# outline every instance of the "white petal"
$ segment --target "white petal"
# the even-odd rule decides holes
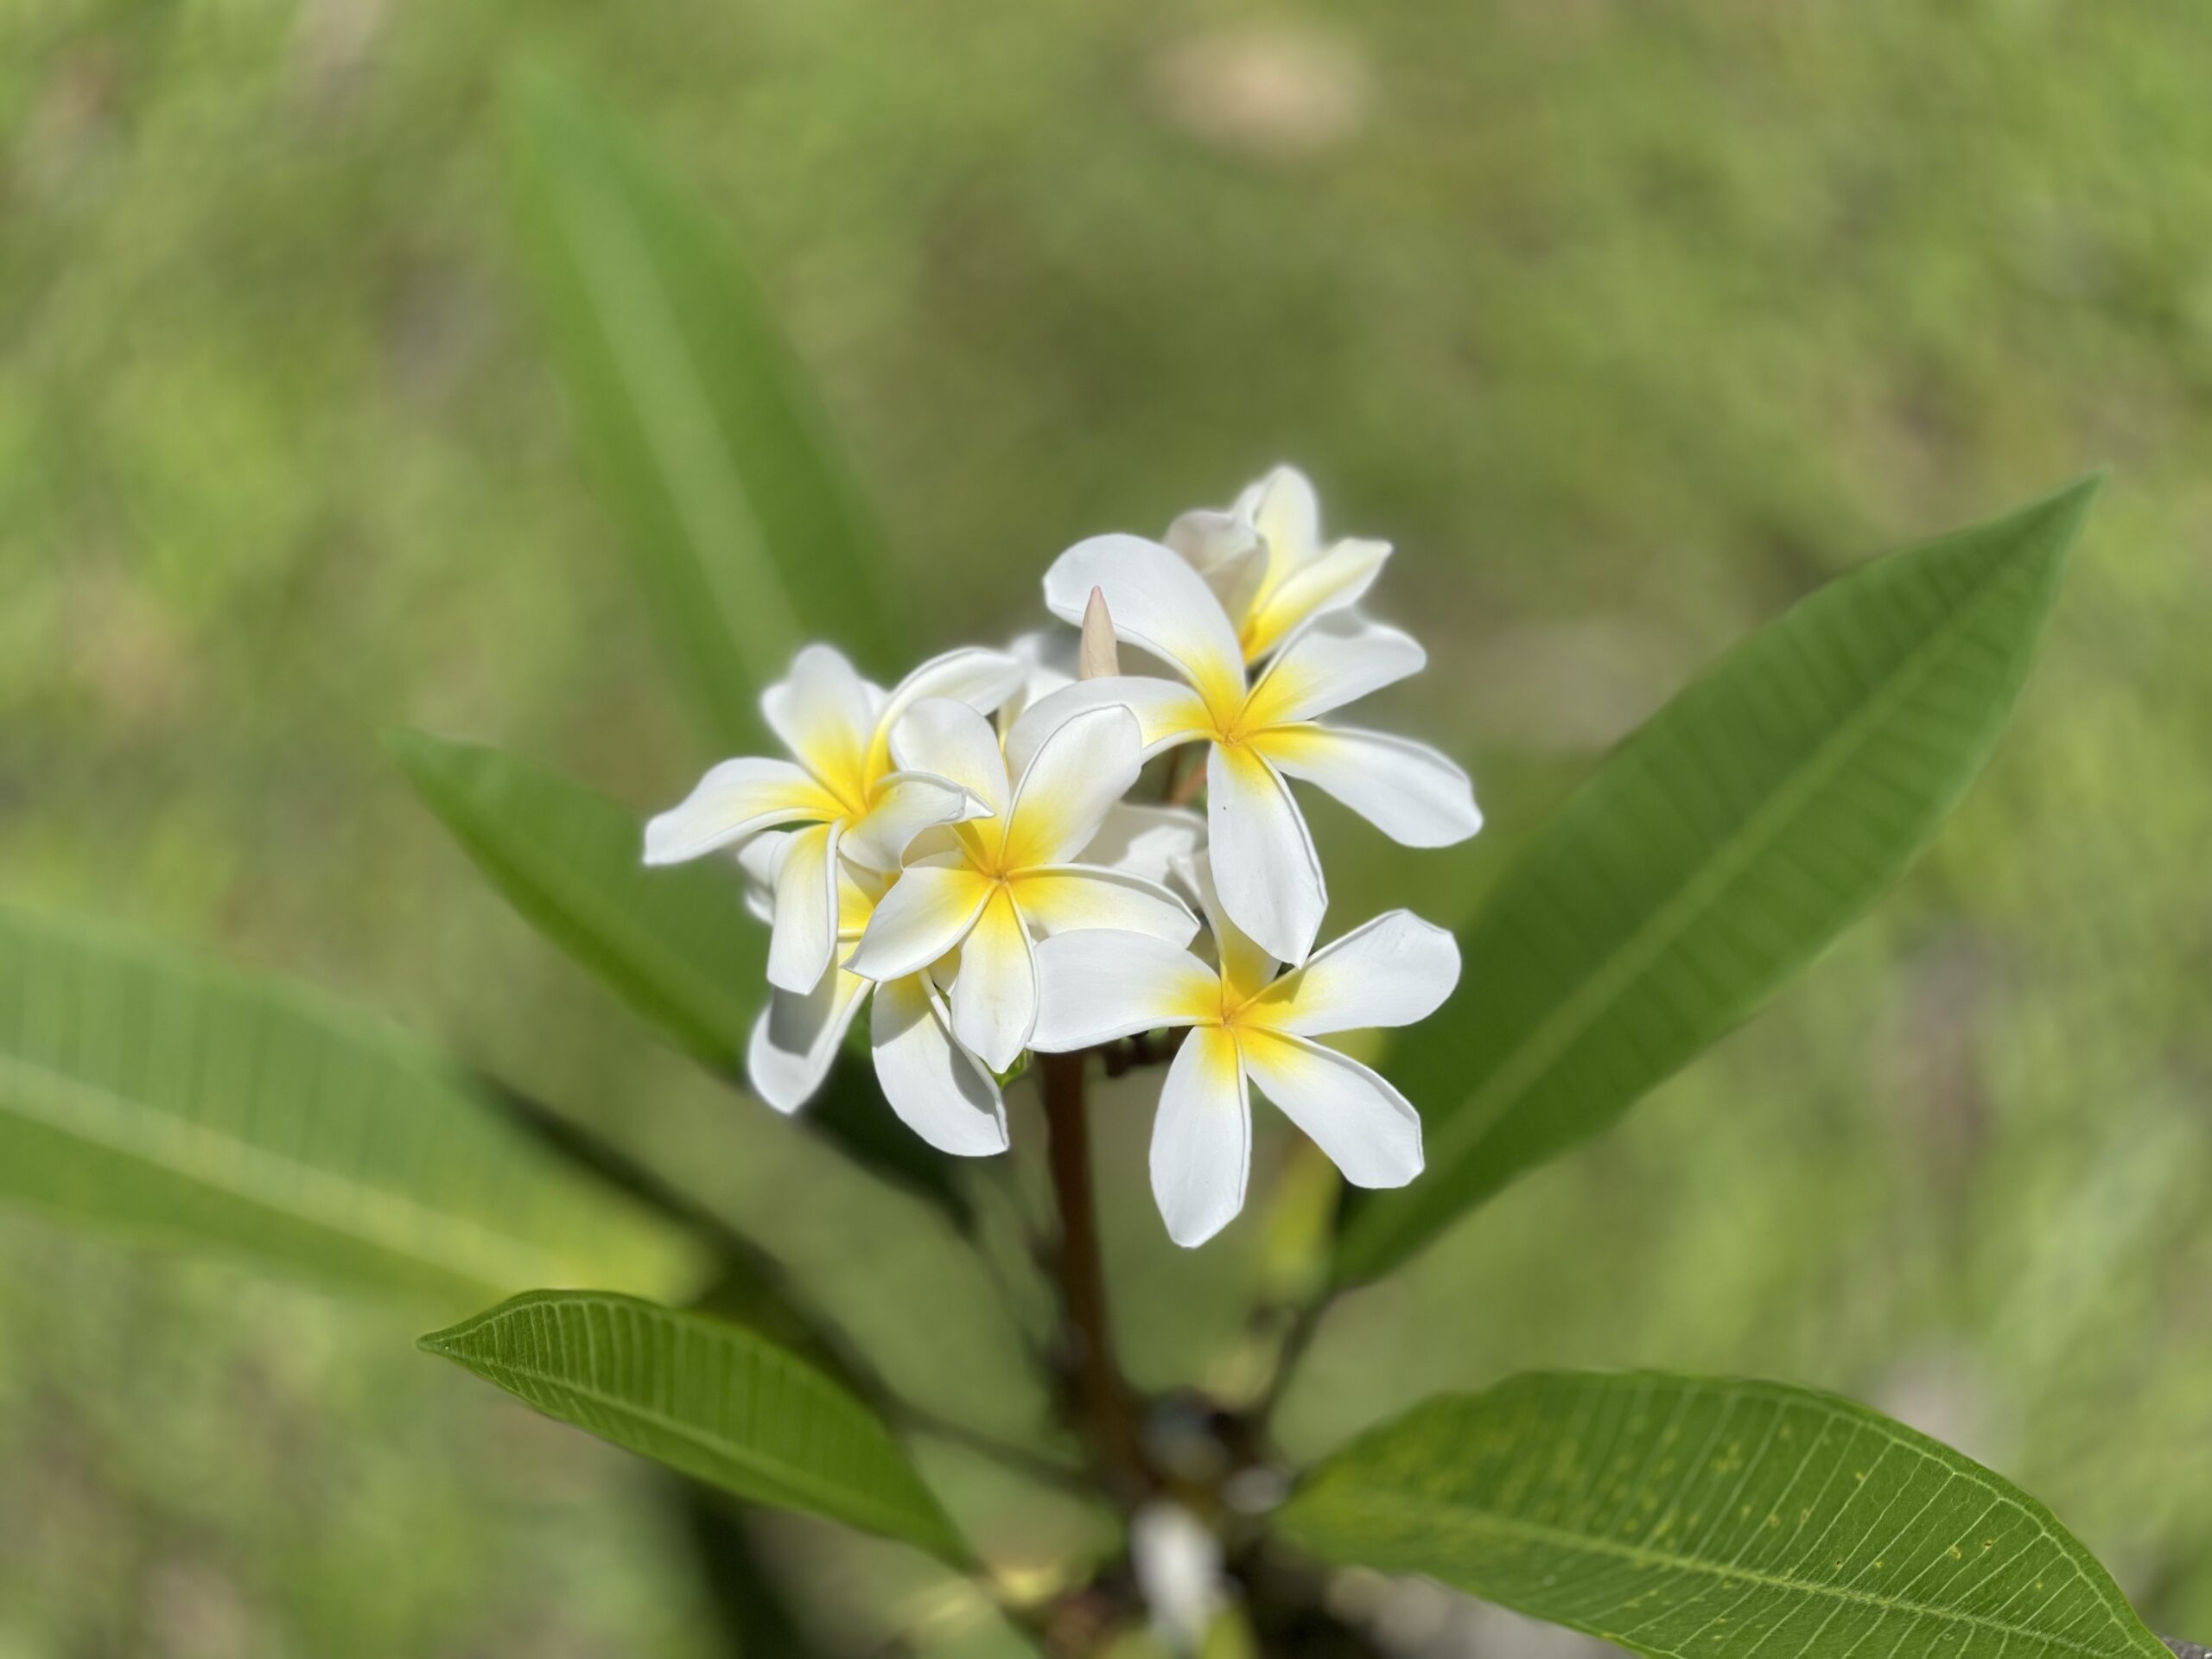
[[[1176,682],[1150,677],[1119,676],[1076,683],[1058,690],[1024,711],[1009,731],[1005,746],[1008,769],[1019,777],[1047,739],[1062,726],[1084,713],[1110,706],[1126,707],[1137,719],[1144,756],[1211,732],[1214,725],[1197,692]]]
[[[997,733],[990,720],[964,702],[944,697],[929,697],[915,702],[891,730],[892,753],[902,769],[945,778],[983,801],[992,816],[1004,817],[1010,797],[1008,773]]]
[[[745,903],[749,914],[771,927],[774,920],[774,888],[783,855],[793,837],[791,832],[768,831],[745,842],[737,854],[737,861],[745,876]],[[838,838],[836,926],[840,940],[857,938],[887,882],[878,873],[859,870],[845,855],[849,848],[849,832]]]
[[[899,683],[887,696],[878,716],[879,734],[895,728],[909,707],[926,697],[944,697],[965,703],[986,715],[1020,690],[1028,671],[1023,664],[1006,652],[972,647],[952,651],[925,662]]]
[[[1217,973],[1189,951],[1155,937],[1130,932],[1085,930],[1050,936],[1034,949],[1039,990],[1038,1019],[1029,1045],[1040,1052],[1070,1052],[1156,1028],[1185,1026],[1218,1019],[1221,1010],[1220,982]]]
[[[1262,1093],[1326,1154],[1352,1185],[1371,1188],[1402,1187],[1420,1173],[1423,1166],[1421,1118],[1410,1103],[1376,1072],[1348,1057],[1305,1039],[1245,1031],[1238,1038],[1244,1071]]]
[[[837,930],[838,885],[836,849],[840,827],[834,823],[810,827],[790,836],[782,848],[776,867],[772,930],[766,974],[772,987],[804,995],[813,990],[827,973],[835,949]]]
[[[886,774],[876,785],[868,810],[847,823],[842,845],[843,855],[869,868],[880,871],[895,870],[919,834],[934,826],[990,816],[990,805],[951,779],[923,772],[901,771]]]
[[[747,1053],[747,1073],[753,1090],[770,1106],[788,1115],[817,1092],[834,1063],[842,1038],[871,988],[870,982],[840,970],[823,975],[813,990],[804,995],[777,989],[752,1028]]]
[[[1122,801],[1110,809],[1099,831],[1080,854],[1077,861],[1087,865],[1109,867],[1155,882],[1166,880],[1176,863],[1193,858],[1200,849],[1205,831],[1205,819],[1185,808],[1135,804]]]
[[[883,873],[861,868],[845,856],[846,840],[842,836],[838,844],[837,871],[837,929],[840,941],[856,942],[871,918],[874,906],[889,887],[892,878]]]
[[[764,719],[791,754],[825,784],[852,780],[859,776],[874,725],[874,693],[841,652],[828,645],[810,645],[798,652],[786,678],[767,688],[760,699]]]
[[[994,889],[991,882],[965,865],[917,865],[905,869],[878,903],[848,967],[850,971],[880,982],[911,975],[926,968],[962,943]]]
[[[1232,1220],[1242,1208],[1248,1179],[1250,1141],[1249,1102],[1235,1042],[1217,1026],[1195,1028],[1175,1055],[1162,1087],[1150,1147],[1150,1170],[1154,1195],[1171,1238],[1187,1249],[1202,1244]]]
[[[1019,690],[1001,702],[996,712],[997,722],[1003,732],[1025,709],[1055,691],[1075,682],[1079,635],[1060,628],[1049,632],[1033,632],[1019,636],[1008,645],[1008,653],[1024,666],[1025,678]]]
[[[1269,544],[1271,576],[1277,581],[1311,561],[1319,554],[1320,537],[1319,509],[1317,494],[1309,479],[1296,467],[1283,463],[1273,469],[1259,485],[1249,511],[1253,524]]]
[[[1243,716],[1246,730],[1304,722],[1418,671],[1427,662],[1424,648],[1402,631],[1353,617],[1333,615],[1324,617],[1287,643],[1255,685]]]
[[[1209,858],[1224,909],[1233,922],[1278,961],[1300,962],[1310,950],[1326,907],[1325,884],[1306,824],[1287,786],[1263,759],[1247,747],[1216,745],[1210,752],[1208,771]]]
[[[1396,736],[1351,728],[1308,725],[1266,732],[1251,741],[1282,772],[1314,785],[1363,817],[1401,844],[1423,848],[1452,845],[1474,835],[1483,824],[1466,772],[1450,759],[1431,747]]]
[[[1201,574],[1234,623],[1241,620],[1268,576],[1268,549],[1248,516],[1211,510],[1199,510],[1182,514],[1170,525],[1165,539],[1168,545]]]
[[[1224,985],[1224,996],[1233,1005],[1249,1000],[1274,981],[1281,964],[1230,918],[1221,901],[1208,855],[1201,855],[1178,868],[1178,883],[1198,898],[1211,936]]]
[[[1186,906],[1163,885],[1124,872],[1078,864],[1036,867],[1021,872],[1012,886],[1025,921],[1036,934],[1046,938],[1068,931],[1105,929],[1147,934],[1181,947],[1190,944],[1199,925]]]
[[[727,760],[713,767],[683,802],[651,819],[645,832],[645,862],[652,866],[685,861],[734,843],[769,827],[797,820],[819,820],[837,816],[842,810],[799,766],[785,760],[749,757]]]
[[[1005,849],[1007,869],[1064,863],[1074,858],[1099,830],[1109,809],[1135,784],[1141,766],[1139,723],[1128,707],[1117,704],[1090,710],[1070,718],[1042,742],[1023,772],[1007,816]]]
[[[954,1156],[987,1156],[1007,1150],[1009,1137],[1000,1092],[994,1080],[972,1057],[957,1048],[948,1033],[946,1011],[924,975],[893,979],[878,988],[870,1027],[877,1080],[887,1099],[900,1119],[932,1147]]]
[[[995,1073],[1007,1072],[1029,1043],[1037,1021],[1038,990],[1032,943],[1021,916],[1009,893],[1002,887],[996,889],[962,943],[957,970],[950,997],[952,1028],[957,1040]]]
[[[773,830],[761,832],[741,842],[734,855],[744,878],[744,901],[748,912],[765,925],[772,925],[774,873],[784,846],[790,837],[790,832]]]
[[[1210,576],[1222,567],[1243,559],[1260,547],[1259,532],[1248,517],[1240,517],[1234,510],[1198,509],[1181,513],[1170,525],[1163,539],[1167,545],[1203,575]]]
[[[1396,910],[1377,918],[1318,950],[1305,964],[1276,980],[1245,1012],[1245,1018],[1262,1020],[1272,1030],[1300,1036],[1410,1025],[1427,1017],[1446,1001],[1458,983],[1461,966],[1459,948],[1451,933],[1404,910]]]
[[[1079,624],[1092,588],[1102,589],[1118,637],[1177,665],[1211,706],[1226,711],[1240,703],[1244,689],[1243,660],[1234,627],[1207,582],[1174,552],[1160,543],[1128,535],[1109,535],[1081,542],[1059,556],[1045,578],[1046,603],[1061,619]]]
[[[1242,622],[1240,634],[1249,659],[1257,660],[1314,619],[1344,610],[1357,602],[1373,585],[1392,550],[1386,542],[1347,539],[1338,543],[1263,591]]]

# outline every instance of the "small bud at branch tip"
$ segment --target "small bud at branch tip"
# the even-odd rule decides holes
[[[1112,624],[1103,590],[1095,585],[1090,590],[1082,621],[1077,677],[1083,680],[1117,677],[1121,672]]]

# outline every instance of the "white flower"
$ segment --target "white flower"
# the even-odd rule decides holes
[[[1330,944],[1287,973],[1223,912],[1202,869],[1196,879],[1218,951],[1214,965],[1164,940],[1128,932],[1077,931],[1046,939],[1036,951],[1042,995],[1031,1046],[1045,1052],[1075,1051],[1159,1027],[1191,1028],[1168,1071],[1160,1098],[1149,1157],[1154,1193],[1171,1237],[1186,1248],[1204,1243],[1238,1213],[1243,1202],[1250,1147],[1249,1086],[1254,1084],[1333,1160],[1349,1182],[1364,1187],[1400,1187],[1422,1169],[1421,1121],[1414,1107],[1375,1071],[1313,1039],[1330,1033],[1414,1023],[1434,1012],[1455,988],[1461,964],[1452,935],[1402,910],[1386,913]]]
[[[1200,1653],[1215,1616],[1230,1600],[1220,1539],[1187,1509],[1168,1499],[1154,1499],[1138,1510],[1130,1521],[1129,1534],[1130,1562],[1155,1636],[1179,1656]]]
[[[1184,513],[1169,527],[1166,543],[1204,575],[1232,620],[1246,663],[1256,664],[1313,618],[1351,607],[1370,588],[1392,550],[1385,542],[1349,537],[1322,546],[1318,499],[1310,481],[1297,468],[1285,465],[1246,488],[1229,511],[1202,510]]]
[[[876,982],[849,972],[846,965],[890,878],[845,864],[839,872],[838,965],[806,994],[775,989],[752,1030],[747,1052],[747,1073],[756,1092],[779,1112],[794,1112],[823,1085],[854,1018],[874,995],[870,1039],[878,1084],[896,1114],[929,1144],[950,1154],[987,1156],[1007,1149],[1008,1135],[1000,1090],[989,1072],[951,1039],[944,1001],[925,972]],[[741,859],[751,880],[772,882],[776,865],[798,836],[769,831],[750,842]]]
[[[1477,832],[1481,821],[1465,772],[1434,748],[1392,735],[1317,723],[1314,718],[1418,671],[1427,660],[1421,646],[1401,631],[1335,615],[1318,618],[1289,639],[1249,685],[1236,631],[1204,579],[1169,548],[1132,536],[1092,537],[1065,552],[1045,577],[1046,604],[1062,618],[1078,619],[1094,586],[1103,591],[1119,639],[1172,664],[1188,683],[1131,675],[1080,682],[1049,695],[1026,712],[1007,738],[1008,760],[1018,766],[1058,724],[1085,710],[1120,704],[1136,715],[1147,754],[1189,741],[1208,742],[1207,804],[1211,858],[1228,914],[1280,960],[1299,961],[1309,951],[1326,906],[1325,882],[1306,824],[1284,775],[1311,781],[1406,846],[1447,846]]]
[[[970,649],[946,653],[920,666],[888,695],[861,677],[841,652],[817,644],[798,652],[788,677],[763,693],[764,719],[796,760],[742,757],[715,766],[683,804],[649,822],[644,850],[647,864],[671,864],[741,843],[763,830],[795,821],[810,825],[792,836],[777,858],[768,980],[779,988],[804,994],[817,986],[830,962],[836,941],[839,857],[875,870],[893,869],[920,830],[992,810],[952,781],[893,766],[889,733],[907,709],[921,699],[954,697],[988,710],[1020,686],[1025,672],[1020,662],[1000,652]]]
[[[914,705],[893,735],[893,750],[902,767],[952,780],[986,805],[987,814],[932,832],[916,843],[906,868],[878,906],[848,967],[868,978],[892,979],[920,972],[958,949],[950,999],[953,1031],[962,1044],[996,1072],[1007,1071],[1027,1044],[1038,1007],[1032,938],[1077,928],[1133,930],[1180,946],[1194,936],[1198,923],[1179,899],[1154,880],[1077,861],[1138,774],[1140,741],[1136,719],[1119,706],[1090,709],[1066,721],[1043,741],[1015,783],[990,722],[964,703],[926,698]]]

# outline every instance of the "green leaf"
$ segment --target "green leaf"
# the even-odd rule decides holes
[[[497,888],[523,917],[687,1051],[717,1070],[733,1072],[742,1056],[753,1017],[765,998],[766,930],[744,908],[738,872],[720,860],[649,869],[643,863],[641,828],[634,815],[620,804],[501,751],[409,732],[388,734],[386,744],[426,803]]]
[[[533,291],[593,461],[624,531],[665,643],[702,716],[704,734],[729,753],[750,750],[760,734],[757,696],[808,638],[829,637],[879,675],[893,668],[893,572],[806,382],[721,231],[702,207],[585,102],[550,82],[530,80],[516,99],[518,199]]]
[[[544,1414],[758,1503],[812,1513],[918,1545],[958,1566],[966,1554],[950,1523],[882,1422],[857,1399],[790,1353],[756,1334],[702,1314],[678,1312],[630,1297],[588,1293],[529,1293],[420,1342],[423,1349],[456,1362]]]
[[[754,1017],[768,995],[765,976],[766,929],[744,910],[738,874],[721,860],[648,869],[642,862],[640,824],[624,806],[498,750],[404,731],[387,734],[387,745],[426,803],[516,911],[677,1044],[722,1077],[738,1076]],[[896,1118],[877,1089],[868,1064],[846,1058],[804,1112],[805,1121],[861,1163],[926,1195],[959,1220],[969,1211],[949,1166]]]
[[[2168,1659],[2107,1574],[2044,1507],[1962,1455],[1846,1400],[1777,1384],[1651,1375],[1529,1374],[1479,1395],[1437,1398],[1357,1440],[1314,1471],[1278,1517],[1287,1535],[1330,1561],[1430,1575],[1469,1592],[1651,1656],[1758,1655],[1760,1659],[1869,1659],[1937,1655],[1948,1659]]]
[[[1342,1280],[1369,1280],[1413,1254],[1453,1219],[1534,1166],[1611,1125],[1630,1104],[1744,1019],[1817,954],[1905,869],[1989,756],[2026,672],[2068,550],[2097,487],[2093,479],[2013,516],[1871,563],[1828,585],[1738,646],[1621,746],[1535,839],[1461,936],[1465,975],[1453,1007],[1406,1035],[1387,1069],[1424,1113],[1427,1172],[1402,1192],[1363,1196],[1349,1214],[1338,1258]]]
[[[541,1149],[453,1072],[383,1023],[290,985],[185,959],[83,925],[0,907],[0,1194],[124,1231],[241,1254],[308,1275],[466,1306],[531,1283],[601,1283],[667,1291],[692,1276],[696,1253],[684,1236]]]

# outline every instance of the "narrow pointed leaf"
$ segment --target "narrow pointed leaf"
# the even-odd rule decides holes
[[[682,1313],[629,1297],[587,1293],[530,1293],[421,1341],[423,1349],[456,1362],[550,1416],[755,1503],[827,1516],[865,1530],[914,1543],[957,1565],[965,1554],[952,1527],[883,1423],[856,1398],[791,1354],[755,1333],[699,1313]]]
[[[738,1077],[753,1021],[766,1001],[766,929],[744,910],[738,872],[718,860],[648,869],[642,862],[640,823],[622,805],[500,750],[398,731],[386,743],[428,805],[516,911],[682,1048],[721,1077]],[[899,1122],[883,1099],[865,1062],[837,1065],[820,1096],[805,1109],[805,1121],[861,1163],[928,1196],[959,1220],[969,1211],[948,1165]]]
[[[125,1232],[243,1255],[278,1268],[364,1288],[466,1305],[532,1283],[612,1283],[665,1292],[693,1276],[696,1253],[683,1235],[540,1148],[456,1074],[383,1023],[294,986],[188,960],[81,925],[0,907],[0,1195]]]
[[[1483,1394],[1435,1399],[1358,1440],[1317,1468],[1278,1517],[1289,1536],[1330,1561],[1430,1575],[1464,1591],[1663,1659],[1757,1654],[1760,1659],[1859,1659],[1940,1654],[1946,1659],[2167,1659],[2104,1570],[2041,1504],[1961,1454],[1847,1401],[1777,1384],[1651,1375],[1535,1374],[1512,1379]]]
[[[639,819],[622,805],[496,749],[401,731],[388,735],[388,747],[428,805],[516,911],[684,1049],[718,1070],[734,1071],[756,1012],[765,1001],[766,930],[744,910],[739,873],[722,861],[706,861],[663,868],[645,868]]]
[[[525,84],[517,101],[518,196],[532,290],[606,496],[620,524],[676,669],[692,693],[706,734],[728,753],[745,753],[759,738],[758,695],[808,637],[830,638],[877,673],[891,669],[892,570],[809,387],[716,224],[624,135],[575,95],[543,80]]]
[[[1388,1070],[1424,1113],[1427,1173],[1406,1190],[1363,1196],[1349,1214],[1338,1258],[1341,1278],[1369,1280],[1410,1255],[1458,1216],[1533,1166],[1610,1125],[1636,1100],[1744,1019],[1817,954],[1905,869],[1980,770],[1999,734],[2033,654],[2063,563],[2096,487],[2093,480],[2011,517],[1876,561],[1831,583],[1739,645],[1623,744],[1546,827],[1460,937],[1465,976],[1452,1007],[1406,1035]]]

